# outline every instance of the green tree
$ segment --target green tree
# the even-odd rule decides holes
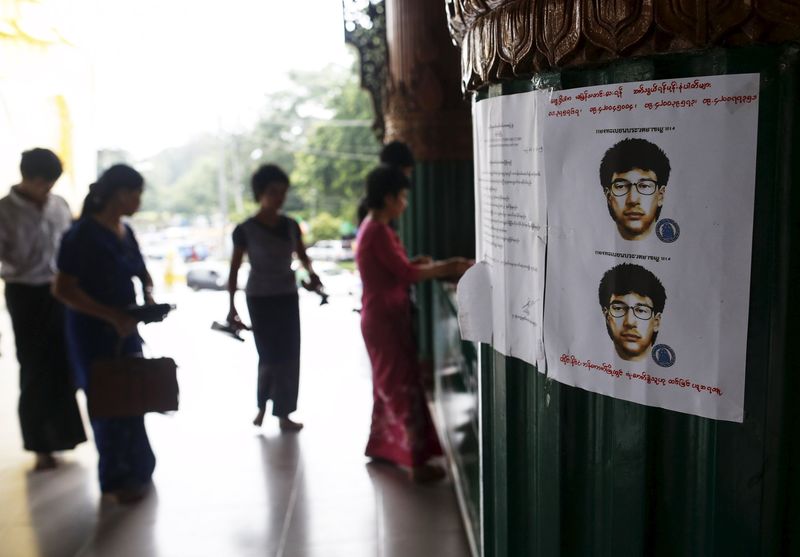
[[[187,172],[183,173],[166,192],[165,202],[173,212],[188,215],[208,215],[218,212],[219,206],[218,181],[218,161],[213,157],[203,157],[195,160]]]
[[[215,211],[218,206],[217,201],[210,205],[212,200],[216,201],[216,186],[215,180],[217,175],[214,165],[215,156],[219,149],[217,140],[210,136],[199,138],[182,146],[165,150],[143,164],[136,166],[141,168],[146,180],[146,188],[142,203],[142,211],[181,213],[189,215],[208,214]]]
[[[309,241],[314,242],[326,239],[336,239],[340,237],[340,229],[342,224],[342,220],[326,212],[321,212],[309,221],[310,235]]]
[[[220,210],[219,187],[223,185],[228,195],[226,200],[229,218],[239,220],[256,209],[248,182],[259,164],[276,163],[290,175],[292,183],[284,210],[302,218],[310,218],[323,212],[352,223],[355,219],[356,206],[362,194],[365,174],[376,163],[379,146],[370,128],[373,116],[368,95],[360,89],[355,67],[346,68],[331,66],[320,71],[291,73],[291,85],[285,90],[268,94],[262,114],[250,130],[221,137],[204,137],[178,148],[166,150],[149,161],[145,173],[149,189],[142,206],[145,211],[178,213],[188,216],[217,214]]]
[[[379,145],[368,124],[373,116],[368,95],[360,88],[356,74],[352,71],[338,76],[338,83],[333,89],[337,94],[327,97],[325,108],[331,112],[331,119],[316,121],[310,130],[305,147],[297,153],[292,177],[311,212],[325,211],[354,223],[357,204],[364,191],[364,180],[369,170],[376,164]]]

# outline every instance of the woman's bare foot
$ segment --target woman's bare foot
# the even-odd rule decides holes
[[[52,453],[36,453],[36,460],[34,468],[34,471],[41,471],[52,470],[58,466],[58,462]]]
[[[411,479],[416,483],[431,483],[444,479],[447,475],[444,469],[437,465],[426,464],[414,467],[410,470]]]
[[[279,417],[279,426],[282,431],[287,432],[296,432],[300,430],[304,427],[302,423],[296,422],[287,417]]]
[[[265,414],[265,409],[259,409],[258,413],[254,420],[253,421],[253,425],[257,426],[261,426],[262,425]]]

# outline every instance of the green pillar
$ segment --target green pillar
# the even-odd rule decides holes
[[[469,256],[474,253],[474,209],[470,104],[461,91],[458,52],[448,36],[446,15],[441,6],[428,0],[386,0],[387,77],[384,98],[385,141],[400,140],[410,145],[417,162],[414,172],[409,207],[400,224],[401,237],[410,255],[429,255],[438,259],[458,255]],[[428,283],[415,287],[419,309],[418,327],[419,351],[422,360],[431,365],[433,340],[432,321],[432,286]]]
[[[483,98],[538,88],[564,89],[620,82],[742,73],[761,73],[761,84],[744,423],[720,422],[621,401],[553,382],[523,363],[482,346],[480,372],[483,519],[483,555],[488,556],[624,556],[800,555],[800,411],[794,399],[800,390],[797,366],[793,364],[792,342],[800,337],[793,314],[800,310],[800,258],[797,216],[800,212],[800,44],[800,11],[793,2],[648,1],[644,2],[496,2],[491,9],[466,0],[447,1],[454,35],[463,47],[462,70],[466,84]]]
[[[438,259],[456,256],[474,257],[475,238],[471,115],[469,99],[462,93],[460,84],[459,53],[449,37],[445,11],[439,3],[428,0],[386,0],[387,77],[383,100],[386,141],[399,140],[409,144],[417,161],[413,175],[409,206],[400,224],[401,237],[410,255],[428,255]],[[479,455],[477,405],[477,355],[473,346],[460,341],[451,285],[427,282],[415,286],[418,311],[417,321],[419,358],[433,383],[434,416],[450,462],[470,538],[476,548],[479,535]]]

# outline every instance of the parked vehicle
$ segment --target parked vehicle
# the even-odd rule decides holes
[[[213,290],[227,290],[228,282],[229,267],[224,262],[205,262],[196,264],[190,266],[186,274],[186,285],[194,290],[208,289]],[[249,268],[246,264],[239,269],[238,280],[238,289],[244,289],[249,275]]]
[[[354,256],[352,249],[343,240],[319,240],[311,246],[307,248],[306,252],[312,260],[335,261],[349,261],[353,260]]]
[[[357,273],[353,271],[343,268],[333,262],[323,261],[315,261],[314,268],[324,286],[326,292],[330,295],[336,297],[343,297],[348,296],[360,298],[361,292],[361,284]],[[302,280],[307,280],[308,276],[307,272],[301,267],[299,261],[292,265],[296,272],[299,287]]]

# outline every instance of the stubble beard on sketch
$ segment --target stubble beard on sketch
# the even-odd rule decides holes
[[[617,221],[617,227],[619,232],[623,239],[631,241],[636,241],[646,239],[652,232],[654,221],[653,221],[643,230],[634,229],[627,226],[625,221]]]
[[[645,239],[651,234],[657,219],[658,207],[648,210],[639,203],[623,205],[620,214],[616,214],[613,207],[609,207],[618,230],[623,239],[631,241],[636,241]]]
[[[643,348],[639,350],[627,350],[621,341],[620,343],[614,336],[613,331],[609,323],[607,317],[606,322],[606,326],[608,335],[614,346],[616,354],[622,359],[626,361],[632,361],[636,362],[644,360],[646,358],[653,343],[652,336],[647,345]],[[641,336],[641,333],[636,332]]]

